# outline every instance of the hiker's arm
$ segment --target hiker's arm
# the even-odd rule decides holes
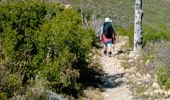
[[[116,36],[117,34],[114,30],[113,35],[113,39],[116,40]]]

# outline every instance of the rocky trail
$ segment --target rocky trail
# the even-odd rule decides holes
[[[92,89],[86,91],[86,96],[87,98],[82,100],[170,100],[170,90],[166,90],[162,88],[157,80],[155,73],[152,73],[153,69],[150,69],[150,64],[149,60],[145,62],[141,59],[137,60],[133,57],[133,53],[129,51],[126,49],[124,50],[122,46],[126,45],[128,42],[128,37],[120,37],[117,41],[114,48],[112,57],[108,57],[108,56],[104,54],[102,49],[100,49],[99,62],[102,67],[103,74],[102,77],[103,82],[102,91],[99,91]]]
[[[101,54],[100,58],[102,67],[103,65],[103,70],[105,74],[103,77],[104,83],[103,88],[104,86],[104,89],[103,96],[105,100],[132,100],[133,98],[132,92],[130,91],[129,86],[127,83],[129,81],[123,76],[126,74],[125,70],[121,65],[121,63],[119,59],[117,59],[117,55],[119,55],[119,50],[121,47],[123,45],[128,42],[128,39],[126,38],[121,38],[116,44],[113,51],[113,56],[111,57],[109,57],[103,54],[102,50],[101,49]]]

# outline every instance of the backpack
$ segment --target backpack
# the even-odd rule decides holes
[[[105,22],[103,25],[103,34],[108,38],[112,38],[112,35],[114,31],[113,27],[111,22]]]

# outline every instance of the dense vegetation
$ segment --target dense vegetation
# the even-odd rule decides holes
[[[113,19],[113,22],[124,27],[126,27],[130,25],[134,22],[134,8],[135,0],[50,0],[53,1],[57,1],[61,2],[65,4],[70,4],[76,7],[81,8],[84,12],[92,14],[98,18],[102,18],[102,21],[104,17],[109,17]],[[157,25],[161,23],[165,23],[166,26],[167,24],[169,28],[170,26],[169,19],[170,13],[169,8],[170,10],[170,1],[168,0],[143,0],[143,7],[144,13],[143,22],[151,27],[157,28]]]
[[[143,0],[143,9],[144,13],[143,20],[143,47],[145,48],[143,53],[145,54],[144,59],[148,59],[152,61],[154,66],[155,72],[156,75],[157,73],[159,83],[167,88],[170,88],[169,82],[170,84],[169,74],[170,76],[169,63],[170,59],[166,56],[169,54],[169,50],[170,32],[170,25],[169,21],[170,17],[169,17],[170,1],[168,0]],[[134,8],[135,0],[103,0],[105,1],[99,0],[53,0],[62,2],[66,4],[70,4],[82,9],[87,14],[85,15],[91,14],[91,19],[95,20],[95,25],[101,24],[101,20],[103,21],[104,17],[109,17],[113,19],[113,23],[116,30],[119,35],[124,35],[128,36],[130,41],[129,42],[130,47],[132,47],[133,43],[133,38],[134,28],[133,24],[134,20]],[[97,27],[92,27],[95,29]],[[145,49],[149,49],[150,50],[145,50]],[[164,40],[164,42],[160,41]]]
[[[52,0],[55,1],[61,2],[65,4],[70,4],[78,8],[80,8],[84,11],[86,16],[91,15],[90,19],[94,20],[94,24],[98,27],[93,27],[94,29],[97,28],[98,30],[101,23],[104,19],[106,17],[111,17],[109,18],[113,19],[113,23],[117,32],[120,34],[118,35],[128,35],[130,39],[130,44],[132,47],[133,43],[133,32],[134,28],[133,24],[134,20],[134,7],[135,1],[133,0],[107,0],[103,1],[99,0]],[[170,40],[169,38],[169,34],[168,34],[170,30],[169,28],[170,26],[169,21],[169,17],[167,16],[170,16],[168,12],[170,12],[168,10],[170,6],[168,6],[170,3],[168,0],[160,1],[162,0],[145,0],[147,1],[143,1],[143,9],[144,13],[143,20],[143,32],[144,46],[146,43],[146,41],[152,41],[152,40],[156,41],[162,39]],[[163,6],[165,7],[160,7]]]
[[[105,17],[109,17],[113,19],[113,23],[116,30],[119,35],[128,35],[130,40],[130,47],[133,43],[133,28],[134,6],[134,0],[46,0],[14,0],[5,0],[0,2],[0,74],[0,99],[5,99],[21,95],[28,99],[38,98],[42,98],[42,95],[37,95],[33,89],[38,86],[44,90],[48,89],[60,93],[72,95],[76,98],[81,94],[83,89],[87,86],[92,85],[96,87],[100,81],[100,77],[96,79],[96,75],[100,76],[99,72],[97,65],[91,64],[91,56],[90,56],[93,40],[94,33],[91,29],[83,28],[83,21],[77,9],[65,9],[63,5],[55,1],[59,1],[65,4],[71,4],[72,6],[82,10],[86,19],[95,26],[89,26],[94,29],[98,28]],[[170,41],[169,16],[169,7],[170,2],[167,0],[145,0],[143,7],[144,11],[143,26],[143,46],[147,48],[151,47],[148,52],[144,52],[146,58],[150,59],[154,62],[163,61],[161,66],[156,64],[154,65],[156,68],[156,72],[158,76],[158,81],[167,88],[170,88],[169,57],[166,55],[169,54],[169,43],[159,42],[160,40]],[[165,51],[161,50],[164,46]],[[165,55],[160,57],[159,55]]]
[[[170,1],[168,0],[143,0],[143,9],[144,13],[143,20],[143,44],[144,50],[143,55],[144,53],[144,59],[148,59],[152,61],[153,69],[155,69],[155,74],[157,74],[157,78],[159,83],[167,88],[170,88],[170,81],[169,77],[170,75],[170,70],[169,66],[170,58],[166,55],[169,55],[170,27],[170,23],[169,21],[170,17],[169,12],[170,6]],[[91,15],[91,19],[96,20],[93,22],[97,25],[97,30],[98,29],[101,23],[105,17],[109,17],[113,19],[113,23],[118,34],[121,35],[125,35],[129,37],[129,46],[132,47],[133,45],[133,38],[134,28],[133,24],[134,20],[134,8],[135,0],[52,0],[55,1],[59,1],[66,4],[70,4],[76,7],[80,8],[85,12],[86,16],[87,16]],[[95,29],[96,27],[92,27]],[[160,41],[164,40],[164,42]]]
[[[94,32],[90,29],[86,29],[82,28],[82,20],[79,13],[73,9],[65,9],[64,6],[58,3],[51,3],[47,1],[31,0],[25,1],[19,0],[15,0],[17,1],[1,2],[0,5],[0,56],[0,99],[4,99],[14,97],[17,95],[21,95],[28,99],[39,98],[38,96],[32,96],[34,92],[30,90],[31,88],[35,87],[36,84],[42,80],[42,85],[45,89],[49,89],[59,93],[62,93],[72,95],[77,98],[81,91],[85,85],[92,84],[89,82],[95,81],[95,72],[97,73],[90,61],[91,57],[87,56],[91,51],[91,47],[92,45]],[[32,93],[27,93],[29,89]],[[25,95],[30,94],[27,96]]]

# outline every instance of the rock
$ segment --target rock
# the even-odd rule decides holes
[[[124,76],[125,77],[127,77],[131,74],[127,73],[127,70]]]
[[[143,76],[139,73],[136,73],[136,75],[139,79],[140,78]]]
[[[64,5],[65,6],[65,10],[66,9],[72,8],[70,4]]]
[[[170,97],[170,90],[167,91],[167,92]]]
[[[154,94],[151,90],[149,94],[150,96],[154,96],[152,95]]]
[[[128,61],[126,60],[120,60],[121,63],[126,63]]]
[[[143,84],[141,82],[137,82],[137,85],[141,86]]]
[[[126,84],[127,83],[130,81],[125,77],[124,76],[123,80]]]
[[[150,79],[145,75],[144,75],[142,80],[143,80],[144,83],[149,83],[150,81]]]
[[[134,58],[135,56],[135,54],[132,50],[129,55],[129,58]]]
[[[161,96],[162,95],[164,94],[163,90],[159,89],[158,92]]]
[[[158,96],[159,92],[158,90],[154,90],[153,92],[156,96],[157,94]]]
[[[156,82],[155,81],[152,85],[153,89],[160,89],[160,85]]]
[[[145,91],[144,94],[146,96],[150,95],[149,94],[149,91]]]
[[[168,95],[168,91],[164,91],[165,98],[166,97],[170,96]]]
[[[135,74],[133,74],[132,73],[131,78],[135,78],[136,80]]]
[[[133,63],[134,62],[133,59],[129,59],[128,62],[129,63]]]
[[[49,99],[50,100],[65,100],[64,97],[51,91],[48,90],[45,92]]]
[[[146,75],[150,80],[151,76],[150,74],[149,74]]]
[[[140,54],[136,54],[134,58],[134,60],[135,60],[139,61],[141,57],[141,55]]]

